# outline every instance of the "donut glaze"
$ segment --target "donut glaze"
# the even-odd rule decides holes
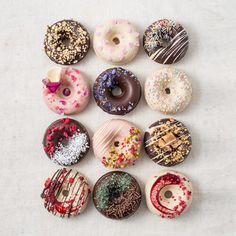
[[[57,22],[50,26],[48,26],[44,42],[44,48],[47,55],[51,60],[59,64],[65,65],[69,65],[77,63],[85,57],[89,49],[90,45],[90,37],[86,29],[79,23],[73,20],[63,20],[58,22]]]
[[[185,73],[174,68],[163,68],[157,71],[147,78],[145,84],[145,98],[149,106],[154,110],[158,110],[165,114],[174,114],[183,111],[188,105],[191,100],[192,94],[192,87],[190,81]]]
[[[152,124],[144,134],[144,147],[147,154],[150,158],[152,160],[156,163],[163,166],[173,166],[178,164],[184,161],[188,155],[190,151],[192,146],[192,142],[190,134],[188,130],[184,124],[172,118],[167,119],[162,119]]]
[[[106,70],[99,75],[94,84],[93,89],[93,94],[96,102],[99,107],[104,111],[110,114],[117,115],[124,115],[128,113],[134,109],[137,105],[140,99],[141,95],[141,86],[138,80],[133,73],[127,70],[120,67],[115,68],[111,68]],[[114,96],[113,91],[118,88],[121,90],[121,94],[115,95]]]
[[[112,171],[114,172],[109,172],[101,177],[96,183],[94,187],[93,194],[93,201],[96,208],[100,213],[109,218],[114,219],[119,219],[131,216],[135,212],[136,212],[140,205],[141,201],[141,192],[140,187],[137,181],[129,174],[125,172],[117,171]]]
[[[89,198],[90,192],[90,188],[88,183],[84,176],[75,170],[63,168],[56,171],[54,175],[46,180],[44,185],[44,189],[41,195],[42,200],[43,198],[45,208],[51,213],[58,216],[62,217],[66,217],[75,216],[83,212],[87,205]]]
[[[99,159],[105,167],[112,168],[123,168],[127,166],[134,165],[135,161],[138,159],[140,151],[141,141],[141,131],[135,125],[130,122],[124,120],[118,119],[112,119],[103,124],[95,133],[93,137],[93,148],[95,157]]]
[[[180,173],[173,171],[163,171],[150,178],[145,187],[146,200],[149,210],[155,214],[159,215],[163,218],[174,218],[181,215],[182,213],[186,211],[191,204],[192,200],[192,193],[193,195],[192,185],[189,179],[184,175]]]
[[[120,65],[125,64],[129,62],[137,55],[139,47],[139,34],[131,23],[126,20],[122,19],[115,19],[107,22],[98,26],[95,31],[93,41],[93,45],[96,55],[105,61],[110,64],[116,65]]]
[[[162,64],[172,64],[177,62],[184,57],[186,53],[188,48],[189,42],[188,36],[186,31],[181,24],[175,22],[171,20],[163,19],[155,22],[150,25],[146,30],[143,37],[143,44],[145,51],[150,58],[155,61]]]
[[[44,136],[43,142],[44,150],[47,155],[54,163],[67,166],[75,164],[83,158],[87,153],[89,149],[90,145],[90,141],[88,133],[84,126],[79,122],[72,119],[66,118],[62,118],[52,123],[47,129]]]
[[[66,68],[61,68],[55,67],[48,71],[47,78],[43,80],[43,95],[45,102],[50,109],[59,114],[68,115],[75,114],[81,112],[87,105],[89,101],[90,95],[90,90],[89,83],[87,79],[78,69],[70,67]]]

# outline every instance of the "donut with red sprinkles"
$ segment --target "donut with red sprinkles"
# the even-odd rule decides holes
[[[179,216],[186,211],[191,204],[192,200],[193,191],[192,189],[192,185],[189,179],[184,175],[178,172],[174,171],[163,171],[149,179],[145,187],[146,199],[147,205],[150,211],[164,218],[174,218]]]
[[[67,166],[75,164],[81,160],[87,153],[90,147],[90,139],[87,131],[85,127],[79,122],[75,120],[68,118],[63,118],[58,120],[57,120],[50,125],[46,130],[44,135],[43,144],[45,152],[50,159],[55,163],[62,165]]]
[[[88,183],[85,177],[75,170],[63,168],[56,171],[53,176],[46,179],[41,197],[43,199],[44,205],[48,212],[61,217],[66,217],[75,216],[83,212],[87,205],[89,198],[90,192],[90,188]]]

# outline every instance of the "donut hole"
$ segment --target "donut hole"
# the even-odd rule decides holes
[[[111,90],[112,95],[115,97],[120,97],[123,93],[122,89],[118,86],[115,87],[115,88]]]
[[[63,92],[63,95],[67,97],[71,94],[71,90],[68,88],[64,88],[62,94]]]
[[[170,88],[166,87],[168,88],[165,88],[165,92],[166,94],[170,94],[171,93]]]
[[[173,193],[169,190],[167,190],[167,192],[166,190],[164,194],[165,198],[167,198],[168,199],[172,197]]]
[[[70,41],[69,37],[65,36],[63,38],[62,36],[61,42],[62,40],[62,44],[66,47],[69,47],[70,43]]]
[[[115,45],[121,44],[120,43],[120,41],[118,37],[114,37],[112,40]]]
[[[69,190],[63,190],[62,193],[63,196],[67,197],[69,194]]]

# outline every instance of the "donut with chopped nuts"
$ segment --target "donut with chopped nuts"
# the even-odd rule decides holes
[[[70,169],[63,168],[58,170],[54,173],[52,177],[47,178],[44,184],[44,188],[41,197],[43,199],[44,205],[48,212],[61,217],[66,217],[75,216],[80,214],[84,211],[87,206],[89,200],[90,192],[90,187],[85,177],[77,171]]]
[[[186,159],[190,152],[192,146],[192,142],[189,130],[186,127],[183,123],[172,118],[165,118],[167,119],[162,119],[152,124],[144,134],[144,147],[147,154],[150,158],[152,160],[156,163],[163,166],[173,166],[178,164],[182,162]]]
[[[94,84],[93,89],[93,94],[96,102],[99,107],[104,111],[110,114],[117,115],[124,115],[132,111],[137,105],[140,99],[141,95],[141,86],[139,81],[135,75],[130,71],[127,70],[120,67],[114,67],[116,68],[111,68],[104,71],[99,75]]]
[[[163,68],[155,72],[146,79],[145,84],[145,98],[148,104],[153,110],[157,110],[165,114],[174,114],[183,111],[187,107],[191,100],[192,96],[192,88],[191,83],[188,77],[184,72],[177,69],[169,67],[170,68]]]
[[[62,165],[67,166],[75,164],[81,160],[87,153],[90,147],[90,139],[87,131],[85,127],[79,122],[75,120],[68,118],[63,118],[58,120],[57,120],[50,125],[46,130],[44,135],[43,144],[45,152],[50,159],[55,163]]]
[[[88,103],[90,98],[90,88],[88,80],[84,74],[79,70],[75,68],[71,67],[62,68],[58,67],[54,67],[47,72],[47,77],[43,81],[43,97],[45,102],[50,109],[55,112],[62,115],[69,115],[78,113],[84,110]]]
[[[77,63],[85,57],[90,47],[90,37],[88,32],[84,26],[77,22],[73,20],[63,20],[57,22],[50,26],[48,26],[44,41],[44,48],[47,55],[50,59],[56,63],[64,65],[69,65]]]

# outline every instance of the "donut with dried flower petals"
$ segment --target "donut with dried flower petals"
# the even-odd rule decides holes
[[[59,114],[65,115],[69,115],[78,113],[82,111],[87,105],[89,101],[90,95],[90,90],[89,83],[87,79],[78,69],[70,67],[64,68],[60,68],[56,67],[49,70],[47,74],[47,78],[43,80],[43,95],[45,102],[50,109]]]

